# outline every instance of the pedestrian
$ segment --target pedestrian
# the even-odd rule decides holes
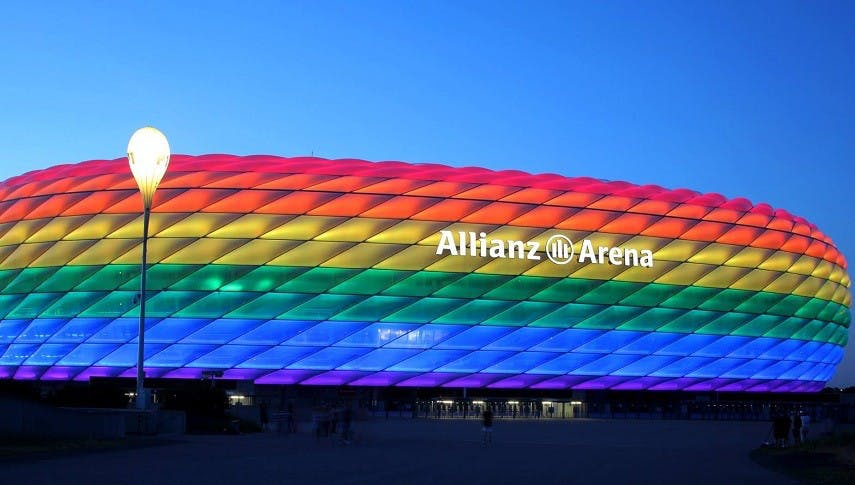
[[[810,416],[807,414],[801,414],[802,428],[802,442],[806,442],[808,439],[809,432]]]
[[[493,413],[489,407],[486,407],[482,415],[482,444],[487,445],[485,444],[492,443]]]
[[[263,432],[268,431],[269,425],[268,426],[269,420],[269,415],[267,405],[265,402],[261,402],[259,406],[259,415],[262,431]]]
[[[794,440],[794,446],[801,446],[802,436],[802,420],[798,412],[793,414],[792,421],[792,433]]]

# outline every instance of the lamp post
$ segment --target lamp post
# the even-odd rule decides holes
[[[144,391],[144,342],[146,294],[147,244],[150,213],[153,197],[158,185],[166,171],[170,157],[170,151],[167,139],[160,131],[152,127],[145,127],[138,130],[132,135],[127,148],[128,160],[133,176],[137,183],[143,200],[143,225],[140,300],[136,391],[136,409],[146,409],[147,401]]]

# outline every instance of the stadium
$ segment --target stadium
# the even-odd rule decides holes
[[[145,371],[146,378],[197,379],[213,371],[221,379],[280,385],[576,390],[819,392],[833,375],[847,342],[851,299],[846,261],[828,236],[803,218],[740,198],[588,178],[424,164],[264,156],[174,155],[153,203],[148,249],[148,292],[140,296],[142,201],[125,159],[88,161],[23,174],[0,183],[0,379],[66,381],[135,377],[140,298],[146,298]]]

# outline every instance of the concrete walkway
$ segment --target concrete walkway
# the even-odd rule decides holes
[[[151,446],[38,457],[28,457],[0,462],[0,483],[55,484],[86,483],[147,484],[290,483],[336,483],[345,484],[380,483],[430,484],[483,483],[665,483],[684,484],[713,483],[792,483],[783,476],[761,468],[750,460],[747,454],[765,439],[769,423],[676,421],[524,420],[496,420],[492,445],[485,446],[480,443],[480,424],[473,420],[378,420],[355,423],[358,439],[350,446],[338,445],[330,438],[317,439],[306,429],[294,435],[269,433],[233,436],[183,436]]]

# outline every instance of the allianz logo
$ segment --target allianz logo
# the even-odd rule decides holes
[[[542,248],[540,242],[489,238],[485,232],[474,232],[441,230],[439,242],[436,251],[437,255],[480,257],[485,258],[542,260],[542,253],[554,264],[565,265],[575,260],[580,263],[603,264],[652,268],[654,263],[652,250],[603,246],[595,245],[591,239],[583,239],[579,245],[578,258],[572,241],[564,234],[555,234],[549,237]]]

